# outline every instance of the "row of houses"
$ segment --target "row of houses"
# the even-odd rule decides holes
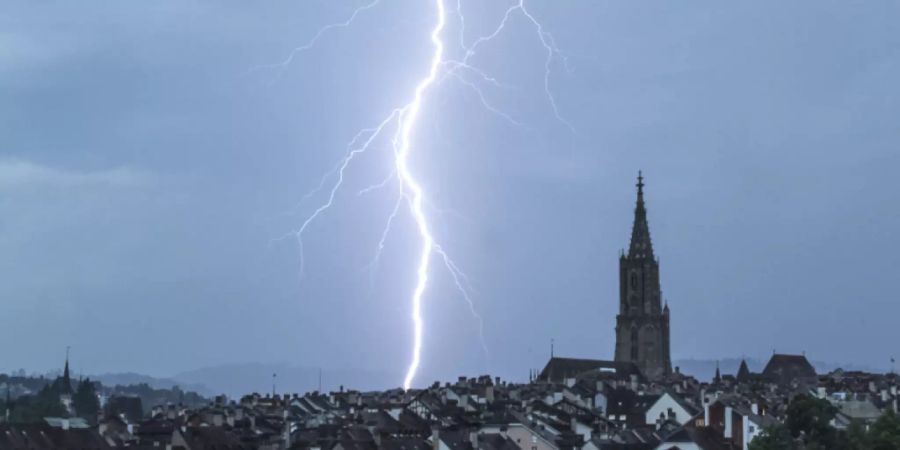
[[[279,450],[594,450],[746,449],[752,440],[770,426],[784,420],[790,399],[801,393],[830,401],[841,411],[832,426],[845,427],[853,421],[871,422],[888,410],[898,411],[897,376],[837,371],[819,377],[803,355],[774,355],[762,372],[754,375],[743,363],[737,374],[717,374],[706,383],[676,371],[659,379],[649,380],[631,363],[553,357],[528,383],[513,383],[487,376],[466,378],[421,389],[366,392],[341,389],[335,392],[282,395],[251,394],[234,401],[221,396],[198,408],[164,404],[151,409],[150,416],[136,420],[132,414],[107,410],[94,427],[78,428],[63,422],[0,426],[0,450],[47,450],[65,448],[96,450],[119,448],[170,450],[213,450],[246,449]]]

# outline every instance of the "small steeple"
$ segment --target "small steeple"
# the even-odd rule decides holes
[[[751,375],[747,364],[745,359],[742,359],[739,369],[736,375],[737,382],[746,382],[750,380]]]
[[[715,383],[720,383],[721,381],[721,376],[719,364],[719,362],[717,359],[716,364],[716,370],[714,380]]]
[[[628,253],[628,258],[646,258],[653,259],[653,252],[644,200],[643,191],[644,186],[642,172],[639,170],[637,186],[637,200],[635,210],[635,214],[630,245]]]
[[[62,380],[63,384],[62,388],[64,394],[71,394],[71,387],[72,385],[70,376],[69,361],[69,354],[70,348],[68,345],[66,348],[66,356],[64,370]]]

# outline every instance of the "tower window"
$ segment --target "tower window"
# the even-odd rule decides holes
[[[630,278],[630,284],[632,289],[637,289],[638,285],[638,278],[636,273],[632,272]]]

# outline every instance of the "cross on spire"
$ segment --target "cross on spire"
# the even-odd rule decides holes
[[[653,259],[653,252],[643,193],[644,184],[643,179],[642,172],[639,170],[637,186],[637,200],[635,210],[635,215],[630,245],[628,253],[628,258],[646,258]]]

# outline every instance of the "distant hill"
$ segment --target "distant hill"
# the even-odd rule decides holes
[[[277,374],[275,381],[278,393],[302,393],[319,389],[319,368],[302,367],[286,363],[265,364],[261,363],[241,363],[213,366],[180,373],[171,378],[185,385],[203,385],[214,394],[225,394],[234,398],[253,392],[266,393],[272,390],[273,374]],[[380,390],[397,386],[397,382],[402,376],[392,372],[361,369],[323,369],[321,373],[322,390],[326,392],[339,389],[342,385],[349,389],[364,390]]]
[[[111,373],[96,375],[91,375],[90,378],[99,381],[105,386],[113,387],[118,386],[124,386],[146,384],[155,389],[171,389],[176,386],[185,391],[193,391],[208,397],[215,393],[202,383],[187,382],[170,378],[159,378],[131,372],[124,373]]]

